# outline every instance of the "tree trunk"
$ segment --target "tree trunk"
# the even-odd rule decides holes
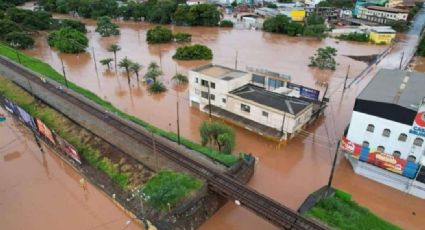
[[[139,81],[139,73],[138,72],[134,72],[136,73],[137,81],[138,83]]]
[[[130,84],[130,76],[128,68],[126,68],[126,70],[128,81],[129,86]]]
[[[114,52],[114,56],[115,68],[115,72],[117,72],[117,65],[116,52]]]

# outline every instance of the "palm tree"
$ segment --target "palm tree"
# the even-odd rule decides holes
[[[116,44],[112,44],[108,49],[109,52],[113,52],[114,53],[115,67],[116,72],[117,70],[117,60],[116,53],[121,50],[121,47],[120,46]]]
[[[131,60],[126,57],[120,61],[118,65],[119,65],[120,68],[124,68],[127,74],[128,82],[129,85],[130,83],[130,66],[134,63]]]
[[[174,75],[172,79],[178,84],[187,84],[188,82],[188,77],[185,75],[180,73],[176,73],[175,77]]]
[[[110,63],[114,60],[111,58],[107,58],[100,60],[100,63],[103,65],[107,66],[108,70],[110,69]]]
[[[130,67],[130,70],[136,74],[137,80],[139,83],[139,72],[143,67],[143,66],[136,62],[134,62],[130,65],[129,69]]]
[[[151,78],[155,83],[156,81],[158,76],[162,74],[162,72],[160,68],[156,62],[151,62],[148,67],[148,70],[145,76],[145,78]]]

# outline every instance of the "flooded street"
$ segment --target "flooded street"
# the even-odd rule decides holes
[[[378,69],[376,68],[359,83],[354,85],[343,93],[344,80],[348,66],[350,65],[349,78],[353,78],[366,67],[366,63],[353,60],[344,55],[371,55],[383,52],[388,47],[357,43],[341,42],[328,38],[321,41],[309,38],[291,37],[257,31],[200,27],[194,28],[170,26],[174,32],[180,31],[192,33],[192,43],[200,43],[212,48],[214,55],[213,63],[231,67],[235,67],[236,51],[238,55],[237,64],[238,69],[244,70],[246,66],[260,67],[291,75],[293,83],[301,84],[324,91],[318,83],[329,82],[330,103],[325,116],[287,144],[280,146],[244,129],[235,127],[237,144],[235,152],[251,152],[259,159],[254,176],[249,183],[250,186],[293,209],[297,209],[307,195],[327,183],[336,141],[342,134],[350,118],[355,97]],[[61,72],[60,58],[62,57],[68,79],[92,91],[124,111],[164,129],[176,131],[176,100],[180,100],[180,128],[182,136],[199,142],[198,125],[207,118],[207,115],[189,107],[187,87],[175,88],[170,80],[176,71],[187,73],[188,69],[209,62],[203,61],[175,61],[171,58],[178,44],[148,45],[145,41],[147,29],[154,25],[134,22],[120,23],[121,35],[116,37],[102,38],[94,31],[94,21],[84,20],[88,24],[90,47],[87,53],[77,55],[61,54],[49,47],[44,37],[39,37],[35,48],[25,52],[52,65],[57,71]],[[419,229],[420,222],[425,224],[425,220],[418,218],[425,214],[425,202],[356,175],[344,159],[340,159],[335,180],[335,186],[352,193],[355,200],[396,224],[409,229]],[[164,94],[152,96],[147,91],[144,85],[136,83],[136,77],[132,76],[132,83],[129,88],[124,73],[119,70],[119,76],[115,76],[115,70],[107,71],[106,67],[99,65],[98,60],[114,56],[105,49],[113,43],[118,43],[123,49],[117,53],[118,60],[127,57],[146,66],[153,60],[160,64],[164,73],[162,78],[169,90]],[[204,230],[215,229],[275,229],[275,227],[243,208],[229,202],[200,228]],[[339,51],[336,59],[339,64],[336,71],[321,71],[308,67],[309,57],[315,53],[316,49],[325,46],[333,46]],[[401,46],[396,46],[391,54],[379,67],[392,67],[399,64]],[[408,35],[401,44],[410,45]],[[97,61],[97,74],[93,59],[93,53]],[[414,209],[416,216],[411,216]]]
[[[127,223],[131,218],[125,214],[102,193],[89,183],[85,192],[79,182],[81,177],[76,171],[45,146],[43,144],[44,154],[38,148],[30,131],[14,120],[8,115],[7,121],[0,124],[0,195],[0,217],[1,229],[15,230],[26,229],[42,230],[47,229],[62,229],[66,230],[79,229],[83,230],[108,229],[112,230],[121,229],[144,229],[133,222],[127,225]],[[7,113],[0,107],[0,113]]]

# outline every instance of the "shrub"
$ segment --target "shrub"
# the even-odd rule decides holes
[[[154,176],[143,186],[142,191],[143,194],[148,203],[154,208],[160,210],[167,210],[168,207],[175,206],[179,202],[185,197],[194,191],[199,189],[202,187],[203,183],[195,178],[188,174],[176,172],[168,170],[162,170]]]
[[[180,73],[176,73],[178,74],[174,75],[172,79],[178,84],[187,84],[188,82],[188,77],[185,75]]]
[[[34,44],[34,39],[30,36],[25,33],[21,32],[11,32],[6,35],[5,39],[8,44],[16,48],[23,49],[32,48]]]
[[[96,23],[97,21],[97,26],[95,31],[99,33],[102,37],[108,37],[114,35],[119,35],[120,33],[118,25],[112,23],[110,18],[106,16],[102,16],[102,17],[97,18]]]
[[[153,28],[148,30],[147,33],[146,41],[151,44],[158,43],[164,43],[171,42],[173,37],[172,33],[170,29],[159,26],[157,26]]]
[[[231,154],[232,151],[235,145],[235,137],[234,130],[230,127],[220,122],[207,122],[205,121],[200,124],[199,130],[201,138],[201,144],[205,146],[208,143],[217,145],[219,151],[221,151],[227,154]]]
[[[338,39],[351,41],[364,42],[368,42],[369,40],[369,36],[367,34],[363,33],[358,33],[354,32],[354,33],[345,34],[341,34],[341,35],[337,37]]]
[[[66,28],[62,28],[59,30],[51,32],[48,36],[48,42],[50,46],[54,47],[62,52],[67,53],[76,53],[83,52],[88,45],[88,40],[84,33],[82,33],[74,29],[67,27]]]
[[[166,87],[165,86],[162,82],[158,81],[154,81],[148,88],[149,92],[154,93],[159,93],[164,92],[166,91]]]
[[[213,54],[211,50],[207,47],[203,45],[195,44],[196,45],[191,45],[180,47],[176,50],[176,52],[173,56],[174,59],[181,60],[210,60],[213,58]]]
[[[328,47],[323,48],[319,48],[314,56],[310,57],[310,61],[311,61],[309,66],[318,67],[321,69],[328,69],[335,70],[336,66],[336,62],[334,58],[336,56],[337,52],[335,48],[327,46]]]
[[[409,28],[408,23],[404,22],[406,21],[401,20],[395,21],[397,20],[391,20],[386,23],[387,26],[391,26],[395,31],[400,32],[406,32]]]
[[[176,42],[190,42],[192,37],[192,35],[188,33],[179,32],[173,35],[173,36]]]
[[[67,27],[69,27],[79,31],[79,32],[86,33],[87,31],[84,23],[81,22],[76,20],[66,19],[64,19],[60,21],[60,26],[64,28]]]
[[[234,23],[232,21],[228,20],[222,20],[219,24],[220,27],[233,27],[234,25]]]

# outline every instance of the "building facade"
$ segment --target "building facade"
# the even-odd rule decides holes
[[[265,88],[266,85],[261,86],[254,84],[253,74],[246,72],[232,69],[217,65],[209,64],[195,68],[189,72],[189,85],[190,105],[211,114],[232,122],[262,135],[268,136],[280,140],[287,140],[291,138],[311,121],[314,111],[315,105],[314,100],[300,97],[296,97],[274,92]],[[264,77],[260,82],[268,85],[273,90],[284,87],[287,84],[281,80],[271,79]],[[279,81],[279,84],[270,86],[269,84],[274,84]],[[302,88],[303,92],[309,88]],[[258,81],[259,76],[255,77]]]
[[[380,70],[356,99],[352,116],[346,137],[343,141],[342,149],[349,153],[354,170],[365,176],[403,191],[409,187],[409,191],[413,191],[414,195],[421,194],[420,196],[425,198],[425,179],[417,180],[425,160],[424,156],[425,152],[425,92],[422,88],[425,84],[425,74],[398,70]],[[415,183],[416,188],[410,188]],[[361,167],[366,162],[367,166]],[[376,174],[376,170],[382,171]]]
[[[396,35],[396,31],[394,30],[390,27],[372,27],[369,33],[369,40],[374,43],[377,44],[389,44],[395,39]]]
[[[401,9],[391,8],[376,6],[367,6],[365,7],[360,7],[358,12],[357,14],[357,18],[366,20],[372,22],[383,24],[385,24],[390,21],[407,21],[409,11]]]

